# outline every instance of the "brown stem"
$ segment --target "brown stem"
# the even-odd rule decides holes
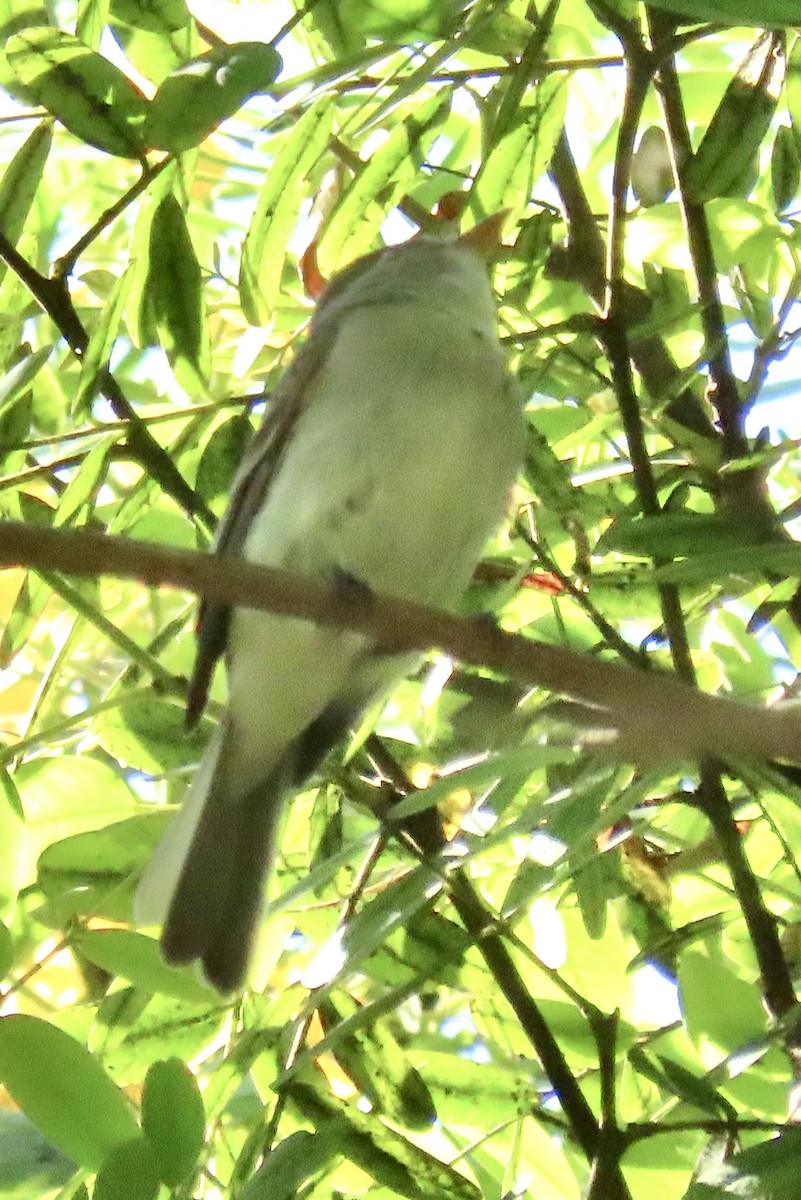
[[[657,87],[662,103],[690,253],[698,286],[700,315],[705,339],[711,382],[710,399],[716,411],[722,435],[724,453],[729,458],[742,457],[748,450],[748,443],[742,428],[743,410],[731,361],[725,318],[719,292],[710,231],[704,206],[691,198],[684,184],[685,165],[692,160],[692,146],[674,60],[670,57],[661,59],[657,80]]]
[[[112,374],[107,369],[100,374],[100,387],[116,415],[127,423],[127,441],[132,454],[147,472],[190,516],[197,517],[211,530],[215,524],[214,515],[205,503],[185,481],[168,454],[153,437],[129,402]],[[51,319],[78,358],[82,356],[88,341],[86,332],[71,301],[65,280],[51,280],[37,272],[19,253],[4,235],[0,232],[0,256],[24,283],[40,307]]]
[[[30,567],[92,577],[108,574],[154,586],[169,586],[203,595],[222,604],[257,608],[368,634],[386,652],[424,651],[436,645],[455,657],[607,709],[620,733],[613,753],[636,761],[695,761],[711,754],[730,761],[754,758],[800,761],[801,717],[790,705],[764,709],[696,691],[670,675],[656,671],[641,672],[556,645],[546,645],[503,632],[486,622],[459,618],[425,606],[374,594],[346,597],[319,581],[279,569],[260,567],[237,558],[235,571],[216,555],[164,547],[81,529],[54,529],[12,521],[0,522],[0,565]]]
[[[733,819],[729,802],[716,767],[709,763],[703,763],[701,772],[700,804],[715,832],[739,902],[759,964],[763,996],[771,1016],[775,1019],[785,1014],[797,1003],[788,966],[780,945],[776,922],[765,906],[759,886],[746,856],[742,838]]]

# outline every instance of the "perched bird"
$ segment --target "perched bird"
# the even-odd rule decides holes
[[[502,213],[458,237],[420,236],[360,259],[332,280],[318,303],[308,337],[273,394],[266,418],[244,459],[216,539],[216,551],[235,571],[237,558],[286,568],[338,587],[344,584],[450,609],[458,605],[489,536],[503,517],[523,451],[524,417],[519,387],[507,370],[487,268],[499,249]],[[302,784],[362,711],[415,663],[408,655],[383,655],[366,635],[263,612],[204,603],[200,606],[198,655],[187,704],[190,724],[202,712],[215,662],[224,652],[228,678],[228,707],[177,815],[144,874],[135,906],[141,924],[164,922],[161,944],[167,962],[182,965],[198,959],[208,980],[224,993],[242,986],[262,905],[266,877],[275,856],[283,802]]]

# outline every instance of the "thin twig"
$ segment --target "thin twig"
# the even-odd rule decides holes
[[[170,155],[143,170],[138,180],[117,201],[104,211],[95,223],[62,255],[53,264],[52,279],[60,281],[66,279],[71,273],[79,258],[104,230],[110,226],[149,185],[175,159]]]
[[[614,385],[633,468],[635,484],[643,514],[654,516],[661,512],[651,459],[648,450],[632,373],[632,354],[628,334],[627,291],[624,277],[626,208],[635,137],[651,78],[650,59],[637,34],[632,34],[626,26],[624,47],[628,68],[623,110],[615,155],[607,266],[605,340],[612,370]],[[688,683],[694,682],[694,670],[678,591],[674,586],[661,583],[657,588],[672,659],[677,673]]]

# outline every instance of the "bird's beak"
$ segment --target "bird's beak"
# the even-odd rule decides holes
[[[497,258],[500,253],[502,229],[510,210],[506,209],[488,217],[460,236],[458,240],[459,244],[467,245],[489,264]]]

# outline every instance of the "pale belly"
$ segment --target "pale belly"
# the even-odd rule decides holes
[[[523,424],[518,396],[495,343],[468,331],[459,339],[433,315],[423,328],[401,309],[393,323],[393,338],[381,337],[381,354],[376,353],[375,313],[358,313],[348,321],[318,382],[312,403],[301,418],[266,505],[245,546],[248,559],[326,577],[345,572],[378,591],[448,606],[462,594],[490,534],[502,518],[522,452]],[[380,314],[381,331],[386,331],[387,311]]]
[[[523,423],[520,401],[495,343],[467,333],[456,345],[450,331],[433,315],[422,336],[419,323],[400,310],[392,338],[381,340],[381,354],[376,353],[375,313],[361,311],[348,321],[305,413],[299,421],[267,499],[247,538],[244,555],[253,562],[282,566],[334,584],[348,575],[378,592],[451,608],[463,594],[489,535],[502,519],[522,453]],[[238,609],[232,615],[227,656],[231,713],[228,735],[241,784],[255,783],[280,749],[333,702],[357,711],[409,667],[412,660],[376,658],[366,637],[252,610]]]

